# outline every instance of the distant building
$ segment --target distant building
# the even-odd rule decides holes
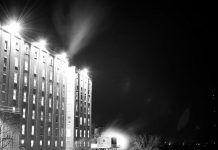
[[[0,140],[5,142],[1,142],[1,146],[11,140],[4,140],[8,137],[12,137],[11,132],[15,133],[18,143],[13,146],[9,143],[7,149],[22,149],[29,150],[33,149],[42,150],[65,150],[66,135],[65,124],[67,91],[66,80],[66,74],[68,63],[54,52],[46,49],[35,46],[29,42],[26,41],[20,37],[12,35],[12,34],[0,27],[0,112],[1,116],[0,121]],[[7,122],[3,116],[15,117],[18,121],[18,129],[15,128]],[[78,130],[88,131],[87,127],[83,124],[83,130],[81,126]],[[84,115],[79,115],[77,116],[85,118]],[[10,132],[5,132],[6,127]],[[17,129],[13,132],[10,128]],[[84,89],[80,94],[84,95]],[[14,135],[12,139],[14,139]]]
[[[68,75],[69,77],[74,79],[74,82],[68,82],[68,91],[69,93],[73,92],[70,97],[69,96],[67,101],[66,126],[66,149],[69,150],[78,148],[83,147],[84,148],[90,147],[90,138],[92,137],[91,132],[91,123],[92,115],[91,111],[92,107],[92,82],[90,78],[85,70],[79,70],[75,68],[70,68],[72,69]]]

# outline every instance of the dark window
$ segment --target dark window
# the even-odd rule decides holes
[[[4,57],[4,62],[3,69],[5,72],[7,65],[7,59],[8,58]]]
[[[6,99],[6,93],[2,92],[2,101],[5,101]]]
[[[56,123],[58,123],[58,116],[56,114]]]
[[[3,74],[3,83],[6,83],[6,76],[7,75]]]
[[[9,41],[5,40],[5,45],[4,50],[7,51],[8,47],[8,42]]]
[[[6,85],[4,84],[2,84],[2,91],[6,91]]]

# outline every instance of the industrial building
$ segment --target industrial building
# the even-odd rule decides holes
[[[90,147],[90,140],[92,136],[91,133],[91,121],[92,115],[91,111],[92,107],[92,81],[88,74],[86,69],[82,70],[80,70],[74,67],[71,67],[70,73],[68,73],[69,78],[73,78],[75,80],[69,80],[68,85],[68,91],[69,93],[73,92],[72,97],[68,97],[67,104],[66,126],[66,150],[70,150],[74,149],[81,148],[81,147],[86,148]]]
[[[42,150],[64,150],[65,146],[66,106],[67,89],[66,82],[66,71],[68,67],[68,62],[53,51],[49,51],[40,45],[35,45],[21,38],[6,30],[1,25],[0,32],[0,104],[1,122],[1,147],[5,147],[5,149],[24,149],[29,150],[33,149]],[[14,120],[18,120],[16,123],[9,126],[8,123]],[[12,132],[17,134],[15,135],[11,133],[15,128],[12,126],[17,126],[16,131]],[[13,140],[18,140],[18,144],[14,144]],[[10,119],[5,119],[5,116],[11,116]],[[5,131],[7,126],[8,133]],[[7,137],[11,137],[9,139],[5,140]]]
[[[80,70],[73,66],[69,66],[67,58],[63,54],[59,54],[51,50],[48,50],[42,42],[32,43],[27,41],[13,31],[9,30],[3,26],[0,26],[0,149],[11,150],[15,150],[19,149],[26,150],[71,150],[80,147],[90,147],[91,129],[91,115],[92,83],[91,79],[88,75],[86,70]]]

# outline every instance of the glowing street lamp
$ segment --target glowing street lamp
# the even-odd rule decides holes
[[[32,44],[41,49],[44,49],[45,51],[47,43],[45,39],[40,39],[39,41],[35,42],[32,43]]]
[[[19,34],[22,29],[22,28],[19,22],[12,20],[11,20],[8,22],[9,23],[2,27],[5,29],[10,32],[10,33],[15,35],[19,35]]]

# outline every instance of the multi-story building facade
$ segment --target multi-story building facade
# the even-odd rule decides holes
[[[39,46],[34,45],[0,27],[0,114],[6,113],[10,114],[19,120],[19,126],[18,131],[19,135],[17,139],[19,141],[16,147],[11,147],[11,149],[24,149],[29,150],[33,149],[42,150],[65,150],[66,135],[65,137],[66,115],[66,100],[67,96],[66,75],[66,71],[68,67],[68,63],[54,52]],[[7,126],[6,122],[0,120],[1,131],[3,130],[2,126]],[[3,139],[5,135],[1,134],[0,138]]]
[[[70,77],[74,79],[73,83],[68,82],[68,89],[73,89],[69,92],[74,92],[74,94],[69,94],[73,96],[74,97],[67,97],[71,100],[67,100],[67,104],[66,123],[67,121],[66,128],[66,149],[69,150],[75,149],[81,147],[86,148],[90,147],[90,138],[92,137],[91,132],[91,121],[92,115],[91,111],[92,107],[92,80],[84,70],[79,70],[75,68],[72,68],[71,73],[69,73]]]

